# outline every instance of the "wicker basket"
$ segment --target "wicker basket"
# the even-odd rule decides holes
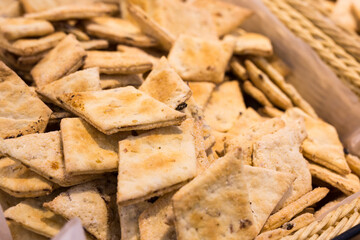
[[[312,4],[311,1],[295,0],[263,0],[264,4],[296,35],[302,39],[314,49],[320,57],[349,88],[360,97],[360,38],[356,35],[348,32],[338,27],[328,18],[324,15],[324,11],[319,11],[319,7]]]

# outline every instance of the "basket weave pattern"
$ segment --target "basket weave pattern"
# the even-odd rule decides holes
[[[283,238],[281,238],[285,240],[312,239],[322,240],[323,239],[331,239],[340,234],[348,230],[354,226],[360,223],[360,216],[359,211],[360,203],[360,199],[357,198],[350,203],[341,206],[335,210],[329,213],[321,220],[313,222],[307,226],[302,228],[297,231],[292,235]]]
[[[359,43],[355,39],[356,37],[347,34],[345,38],[341,39],[340,38],[345,35],[345,32],[330,22],[321,14],[312,7],[312,13],[310,13],[308,5],[302,3],[297,0],[262,0],[265,4],[292,32],[303,40],[313,48],[324,62],[329,65],[336,75],[353,91],[360,97],[360,63],[355,59],[360,57],[360,52]],[[328,35],[339,35],[340,37],[336,37],[336,41]],[[297,8],[296,10],[293,6]],[[329,34],[327,35],[325,31]]]

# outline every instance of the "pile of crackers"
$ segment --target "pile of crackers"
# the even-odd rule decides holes
[[[344,198],[360,190],[360,160],[343,148],[335,128],[318,117],[312,107],[286,79],[292,70],[274,52],[271,41],[265,36],[243,30],[240,25],[254,14],[250,10],[218,0],[123,0],[119,1],[69,0],[6,0],[21,6],[20,10],[0,19],[0,202],[14,239],[47,239],[55,236],[69,219],[79,217],[89,239],[109,240],[202,239],[266,239],[297,238],[328,239],[341,233],[360,221],[359,214],[360,202],[356,200],[347,208],[341,208],[336,218],[327,219],[320,229],[309,228],[323,221],[318,217],[324,215]],[[300,238],[308,225],[306,238]]]

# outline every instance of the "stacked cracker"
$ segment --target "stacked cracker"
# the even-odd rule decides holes
[[[0,155],[0,200],[14,239],[44,239],[54,237],[69,219],[79,217],[89,239],[243,239],[266,238],[277,239],[291,234],[315,221],[314,212],[328,200],[320,201],[328,194],[337,199],[323,207],[315,214],[320,214],[332,203],[359,190],[360,159],[344,151],[335,129],[317,117],[315,111],[285,79],[290,70],[280,59],[274,56],[271,42],[267,37],[237,28],[252,14],[249,10],[216,0],[192,0],[185,3],[177,0],[155,1],[120,1],[121,17],[118,16],[119,6],[109,1],[81,0],[75,4],[66,0],[42,1],[21,0],[26,13],[23,17],[0,19],[2,61],[0,65]]]

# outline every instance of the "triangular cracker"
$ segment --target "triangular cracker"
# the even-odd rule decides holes
[[[43,11],[35,13],[26,14],[25,17],[29,19],[44,19],[52,21],[56,21],[72,19],[83,19],[90,18],[118,12],[118,6],[111,4],[107,4],[99,2],[93,2],[95,3],[79,4],[73,4],[55,7],[48,10]]]
[[[97,178],[97,176],[95,175],[69,176],[65,171],[61,140],[60,137],[60,130],[51,132],[36,134],[32,134],[12,139],[8,139],[0,142],[0,151],[25,165],[42,176],[62,186],[71,186]]]
[[[208,102],[213,91],[215,87],[215,85],[214,83],[206,82],[188,82],[188,84],[192,92],[192,96],[197,104],[204,109]]]
[[[46,195],[50,193],[53,189],[53,184],[37,174],[31,171],[23,165],[7,157],[3,157],[5,158],[0,158],[0,188],[4,191],[13,196],[18,197],[36,197]]]
[[[105,134],[112,134],[120,131],[137,130],[145,130],[160,127],[180,124],[185,118],[185,114],[174,110],[162,103],[152,98],[146,94],[130,86],[126,87],[100,91],[74,93],[70,94],[65,94],[59,97],[60,102],[73,112],[83,118]]]
[[[171,199],[174,193],[168,193],[155,201],[153,205],[144,210],[139,217],[139,226],[141,239],[154,240],[159,240],[157,239],[166,240],[176,240],[176,234],[174,225],[167,220],[173,217],[173,211],[172,206]]]
[[[84,228],[98,239],[107,240],[111,238],[110,227],[111,221],[112,221],[108,207],[108,204],[112,202],[112,200],[115,196],[116,188],[114,183],[110,180],[109,182],[101,180],[75,186],[55,197],[52,201],[44,203],[44,207],[68,219],[76,217],[80,218],[81,221]]]
[[[117,198],[119,206],[133,204],[148,199],[154,196],[158,196],[177,189],[196,175],[197,171],[196,167],[197,163],[194,139],[192,135],[193,127],[190,123],[189,125],[186,120],[181,127],[170,127],[153,130],[135,137],[131,136],[126,139],[119,142],[119,155],[120,159],[118,179],[118,196]]]
[[[100,76],[100,84],[102,89],[109,89],[123,87],[130,86],[139,87],[143,82],[143,78],[141,74],[119,75],[121,74],[115,75],[109,75],[103,74],[101,75]]]
[[[101,90],[99,74],[99,70],[96,68],[91,68],[82,70],[68,75],[60,79],[39,87],[38,87],[36,91],[53,103],[61,107],[62,107],[61,103],[57,99],[57,97],[67,93],[78,92],[92,91]]]
[[[6,40],[1,37],[0,38],[0,43],[2,44],[1,48],[3,48],[12,53],[17,54],[15,55],[26,56],[35,55],[52,48],[58,44],[66,35],[65,33],[61,32],[57,32],[37,39],[20,39],[10,43]]]
[[[83,63],[86,53],[84,49],[80,45],[73,35],[69,35],[65,38],[53,49],[31,70],[31,74],[37,86],[41,86],[51,82],[57,80],[66,75],[76,71]]]
[[[215,24],[218,36],[221,36],[234,30],[252,14],[252,11],[233,4],[231,4],[218,0],[193,0],[189,2],[191,5],[207,11],[211,13],[212,18]]]
[[[205,117],[205,121],[214,129],[221,132],[227,132],[232,126],[236,120],[239,115],[246,109],[245,104],[241,92],[240,88],[237,81],[228,81],[230,82],[225,82],[218,86],[213,92],[204,112]]]
[[[56,214],[51,211],[47,210],[42,207],[43,202],[39,200],[33,199],[29,199],[19,203],[15,206],[8,209],[4,212],[6,218],[16,222],[25,228],[43,236],[50,237],[48,238],[55,236],[60,230],[66,222],[64,218]]]
[[[49,239],[45,237],[28,230],[20,225],[16,223],[13,221],[7,221],[8,226],[11,232],[11,233],[13,240],[47,240]]]
[[[37,132],[43,132],[45,129],[52,111],[37,97],[32,94],[28,86],[9,68],[2,62],[0,60],[0,116],[1,114],[0,123],[0,138],[7,138],[19,136]]]
[[[86,24],[86,29],[88,33],[97,37],[107,39],[113,42],[128,44],[141,47],[151,47],[157,45],[157,41],[154,39],[142,33],[140,29],[135,25],[129,21],[123,19],[111,17],[96,17],[98,18],[93,18],[88,22]]]
[[[64,152],[65,169],[67,173],[75,175],[87,174],[92,173],[92,174],[116,171],[118,168],[118,141],[124,139],[129,134],[126,132],[120,134],[116,134],[108,136],[99,131],[80,118],[66,118],[61,121],[60,126]]]
[[[247,183],[249,194],[249,199],[251,203],[251,208],[254,214],[254,220],[258,230],[260,231],[268,218],[278,203],[282,198],[289,188],[295,179],[295,176],[289,173],[283,172],[279,172],[263,168],[254,167],[248,166],[244,166],[244,179]]]
[[[234,44],[230,41],[221,41],[197,38],[185,35],[181,35],[175,42],[170,52],[168,57],[170,65],[174,68],[177,73],[181,76],[183,80],[190,81],[207,81],[217,83],[221,83],[224,79],[225,70],[232,53]]]
[[[122,207],[119,208],[120,223],[121,231],[121,240],[140,240],[140,236],[138,219],[140,215],[144,210],[150,206],[151,206],[151,202],[143,201],[145,202],[140,202],[135,204]]]
[[[150,56],[147,56],[147,54],[139,49],[135,49],[131,47],[123,47],[123,51],[87,51],[87,57],[85,61],[84,68],[100,67],[99,68],[100,73],[111,74],[131,74],[144,73],[152,68],[152,62]],[[143,53],[143,54],[134,55],[133,49]]]
[[[279,208],[286,206],[296,200],[304,194],[311,190],[312,187],[311,182],[311,176],[307,164],[300,151],[301,144],[306,137],[306,134],[304,120],[301,118],[294,119],[290,118],[284,118],[286,124],[285,127],[280,129],[276,132],[260,137],[254,144],[253,149],[253,166],[262,167],[266,168],[294,174],[296,178],[292,185],[292,190],[282,204],[280,204]]]
[[[177,235],[177,239],[181,240],[188,239],[241,239],[245,240],[254,238],[258,232],[250,205],[247,184],[244,178],[244,171],[241,162],[241,149],[235,149],[224,157],[214,162],[207,170],[192,181],[180,189],[173,197],[173,205],[175,217],[175,224]]]
[[[299,109],[292,109],[288,111],[288,115],[300,115],[304,117],[306,130],[308,134],[307,139],[306,138],[302,145],[303,151],[303,155],[307,158],[332,170],[344,175],[349,174],[351,170],[350,169],[346,161],[344,153],[342,144],[339,139],[336,129],[331,125],[318,118],[313,118],[309,116],[303,112]]]
[[[11,40],[28,37],[37,37],[46,35],[54,32],[54,28],[50,22],[42,20],[38,20],[21,18],[0,18],[0,33],[3,34],[6,39]]]
[[[174,109],[178,107],[180,104],[184,104],[187,99],[191,97],[191,90],[187,85],[179,76],[170,66],[167,61],[165,57],[162,57],[156,66],[155,66],[139,89],[140,90],[148,94],[152,97]]]

